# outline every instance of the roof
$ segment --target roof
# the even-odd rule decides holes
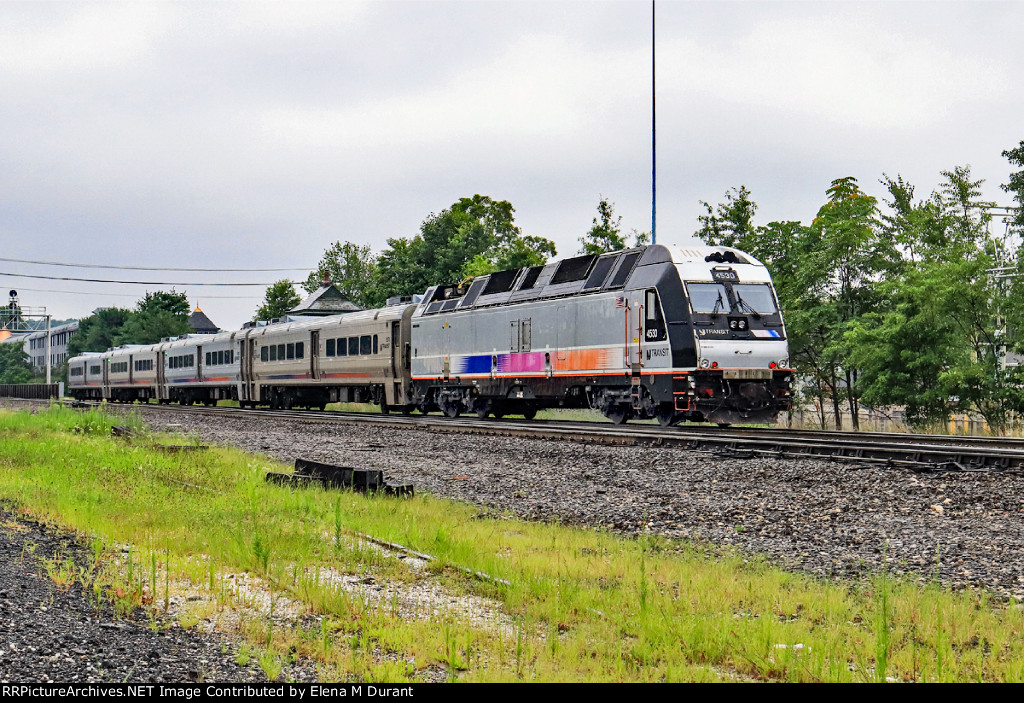
[[[219,331],[219,327],[209,319],[203,311],[197,306],[189,318],[188,323],[194,333],[214,333]]]
[[[297,306],[288,311],[288,315],[334,315],[360,311],[360,307],[348,300],[334,285],[323,285],[307,297]]]

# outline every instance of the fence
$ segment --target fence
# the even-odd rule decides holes
[[[59,398],[64,395],[64,382],[49,384],[0,384],[0,397],[30,399],[40,399]]]

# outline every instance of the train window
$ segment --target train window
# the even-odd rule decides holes
[[[277,345],[271,345],[269,348],[269,361],[274,362],[272,361],[277,361],[278,357],[277,352]]]
[[[539,264],[538,266],[530,267],[525,276],[518,290],[527,290],[533,288],[544,266]]]
[[[378,335],[373,335],[372,342],[372,353],[376,355],[378,352],[379,347],[378,346]]]
[[[267,362],[269,359],[269,347],[263,346],[261,349],[261,354],[260,358],[262,362]]]
[[[363,355],[367,355],[371,354],[372,350],[372,343],[370,335],[364,335],[360,337],[359,354]]]
[[[755,312],[759,314],[774,314],[777,310],[770,287],[766,284],[733,284],[733,292],[737,300],[737,307],[736,312]]]
[[[726,290],[722,284],[716,283],[695,283],[691,282],[686,284],[693,312],[715,314],[729,311],[730,307]]]
[[[346,338],[338,338],[337,341],[337,356],[347,356],[347,342]]]
[[[304,359],[304,342],[297,342],[295,346],[295,359]]]
[[[474,281],[465,295],[462,300],[462,307],[464,308],[472,306],[476,301],[487,282],[486,280],[481,278]]]
[[[286,349],[285,344],[277,344],[277,356],[279,361],[283,361],[286,360]]]
[[[101,374],[101,366],[96,365],[98,366],[91,366],[90,369],[90,374],[97,375]]]
[[[326,356],[335,356],[335,341],[332,337],[332,339],[326,339]]]
[[[223,350],[222,350],[217,353],[218,355],[218,359],[217,363],[222,365],[226,363],[226,362],[225,358],[227,353]]]
[[[453,299],[445,301],[442,305],[441,311],[449,311],[455,309],[460,303],[462,299]]]
[[[227,359],[226,363],[231,364],[234,362],[234,358],[233,349],[226,352],[227,358]]]
[[[206,352],[205,357],[207,367],[208,366],[212,365],[212,361],[211,360],[212,356],[212,352]]]
[[[194,354],[190,354],[188,358],[189,358],[189,366],[190,368],[195,367],[195,356]]]
[[[295,347],[294,343],[286,343],[286,359],[291,360],[295,359]]]
[[[359,351],[359,338],[354,336],[348,338],[348,356],[354,356],[358,355]]]
[[[612,288],[622,287],[625,283],[641,253],[642,252],[634,252],[622,256],[621,262],[609,286]]]
[[[644,336],[646,341],[663,341],[666,337],[666,331],[664,321],[662,316],[657,293],[653,288],[646,291],[644,308],[645,324],[645,329]]]
[[[594,263],[597,259],[597,255],[586,255],[563,260],[560,264],[551,281],[552,285],[581,280],[585,279],[590,271]]]
[[[614,255],[602,256],[594,267],[584,286],[584,289],[591,289],[601,287],[611,270],[619,255],[614,253]]]
[[[507,292],[511,290],[520,269],[512,269],[496,272],[491,274],[483,291],[481,294],[485,296],[491,294]]]

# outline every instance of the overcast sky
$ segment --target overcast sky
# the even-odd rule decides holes
[[[388,237],[413,236],[424,218],[475,192],[511,202],[523,232],[553,239],[561,256],[574,255],[603,195],[613,201],[626,229],[650,230],[651,154],[651,6],[649,2],[375,2],[310,3],[0,3],[0,257],[123,266],[238,268],[301,267],[305,272],[208,274],[61,268],[0,261],[2,273],[174,282],[271,282],[283,277],[303,279],[331,243],[344,239],[382,249]],[[937,186],[942,170],[969,163],[991,200],[1013,204],[1000,187],[1012,170],[1000,153],[1024,140],[1024,52],[1019,48],[1024,2],[672,2],[661,0],[657,8],[658,242],[683,244],[693,236],[702,199],[718,203],[727,189],[746,184],[758,205],[757,221],[812,220],[832,179],[854,175],[869,193],[882,198],[881,174],[903,174],[924,198]],[[45,306],[57,317],[85,316],[98,306],[132,306],[147,287],[0,277],[0,286],[19,289],[23,306]],[[257,308],[265,289],[180,286],[222,328],[238,327]]]

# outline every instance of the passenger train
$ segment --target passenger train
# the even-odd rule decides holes
[[[432,286],[415,302],[396,301],[384,308],[306,319],[208,335],[190,335],[153,345],[127,345],[101,353],[87,353],[69,360],[69,391],[75,398],[213,404],[222,399],[237,400],[242,407],[321,408],[332,402],[377,403],[383,412],[439,411],[452,418],[469,411],[481,417],[520,414],[531,420],[541,408],[595,408],[616,423],[654,417],[664,426],[692,420],[721,424],[770,422],[790,407],[792,374],[783,319],[767,268],[748,254],[726,247],[653,245],[605,254],[579,256],[543,265],[490,273],[464,283]]]

